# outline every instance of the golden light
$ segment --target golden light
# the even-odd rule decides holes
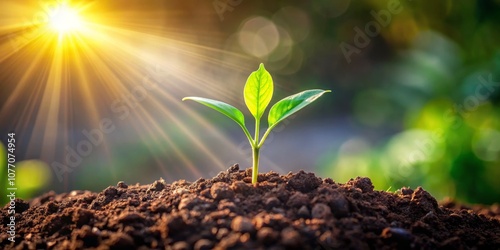
[[[82,156],[80,169],[87,169],[93,175],[99,162],[110,162],[109,166],[124,166],[132,161],[125,157],[117,157],[115,137],[134,141],[134,147],[142,148],[147,156],[140,158],[155,162],[165,176],[171,176],[175,173],[186,176],[190,173],[194,176],[202,176],[195,160],[191,157],[184,141],[189,141],[215,172],[225,169],[230,159],[220,157],[217,148],[233,149],[228,155],[232,157],[241,153],[231,140],[217,127],[200,113],[180,101],[182,97],[189,95],[226,96],[226,101],[235,103],[239,100],[234,91],[211,77],[214,71],[230,72],[233,77],[246,74],[252,69],[231,62],[241,60],[242,56],[200,43],[199,36],[205,28],[185,29],[190,24],[181,19],[161,1],[152,1],[150,5],[134,4],[134,8],[112,1],[40,1],[40,5],[23,4],[20,0],[0,1],[0,9],[16,10],[0,17],[0,48],[0,86],[9,90],[0,92],[0,105],[0,117],[12,117],[9,127],[0,125],[1,130],[23,131],[21,140],[30,142],[25,151],[51,165],[54,177],[63,176],[65,183],[73,170],[65,168],[55,168],[54,161],[66,164],[68,151],[87,145],[87,137],[82,137],[84,131],[100,131],[104,120],[116,128],[109,134],[103,134],[98,144],[91,146],[92,156]],[[211,147],[191,132],[195,129],[202,129],[225,146]],[[216,32],[202,36],[217,43],[223,38]],[[218,17],[214,14],[214,25],[218,24]],[[101,171],[111,171],[105,167]]]
[[[79,29],[82,25],[82,21],[77,11],[74,9],[66,5],[61,5],[54,9],[49,12],[49,24],[52,29],[60,33],[64,33],[74,31]]]

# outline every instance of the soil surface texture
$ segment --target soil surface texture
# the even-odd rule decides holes
[[[16,200],[16,234],[14,243],[8,240],[7,227],[10,217],[7,205],[2,209],[0,215],[0,249],[215,249],[500,249],[500,231],[499,208],[465,208],[448,201],[442,206],[427,192],[419,187],[415,189],[403,188],[393,193],[374,190],[370,179],[357,177],[344,184],[337,183],[329,178],[323,179],[302,171],[281,176],[274,172],[263,173],[258,176],[259,183],[255,188],[251,183],[251,169],[240,170],[237,164],[211,179],[200,179],[192,183],[182,180],[170,184],[160,180],[148,185],[128,185],[121,182],[98,193],[86,191],[74,191],[63,194],[47,193],[30,201]]]

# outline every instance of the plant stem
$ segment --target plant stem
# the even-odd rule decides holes
[[[252,146],[253,165],[252,168],[252,184],[255,185],[257,184],[258,175],[259,161],[259,151],[260,147],[259,145],[260,123],[260,119],[256,117],[255,121],[255,132],[254,143]]]
[[[259,148],[263,146],[264,142],[270,133],[271,131],[275,126],[274,124],[273,126],[269,127],[265,132],[260,142],[258,142],[258,146]]]
[[[252,146],[253,148],[253,146],[255,142],[254,143],[253,139],[250,134],[246,127],[240,125],[240,126],[243,130],[245,134],[248,139],[249,142]]]
[[[253,156],[253,160],[252,177],[252,184],[255,185],[257,184],[258,177],[259,159],[259,150],[261,150],[257,147],[253,147],[252,156]]]

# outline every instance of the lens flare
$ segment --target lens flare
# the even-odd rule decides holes
[[[74,9],[66,5],[59,5],[48,14],[49,18],[49,26],[54,30],[60,33],[64,33],[68,32],[75,31],[81,28],[83,22],[82,21],[77,11]]]
[[[127,5],[113,1],[60,1],[56,2],[44,1],[37,5],[13,1],[0,1],[0,8],[13,10],[0,18],[0,61],[0,117],[10,117],[9,122],[0,123],[1,131],[19,131],[19,140],[25,143],[22,147],[25,154],[49,164],[56,180],[68,185],[70,179],[78,179],[75,171],[113,175],[130,166],[130,178],[143,175],[144,169],[136,167],[146,165],[159,168],[167,179],[171,176],[172,180],[202,175],[198,162],[203,162],[205,173],[217,172],[245,157],[234,141],[229,140],[221,130],[197,111],[181,102],[183,95],[196,94],[214,98],[224,96],[226,102],[236,102],[241,90],[227,88],[227,74],[245,76],[254,66],[243,67],[241,63],[227,63],[245,58],[241,54],[231,53],[205,44],[220,44],[223,38],[216,33],[208,33],[210,22],[194,29],[165,1],[154,1],[150,6],[137,3]],[[206,138],[194,136],[193,129],[206,131]],[[217,142],[217,146],[208,146],[208,140]],[[219,73],[221,79],[214,78],[214,71]],[[245,79],[240,77],[241,87]],[[192,152],[200,153],[193,158]]]

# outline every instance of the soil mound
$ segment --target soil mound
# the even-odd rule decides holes
[[[98,193],[86,191],[74,191],[63,194],[48,193],[30,201],[16,200],[16,234],[15,243],[10,242],[6,233],[9,216],[6,207],[0,211],[1,249],[187,249],[479,249],[500,249],[500,222],[498,218],[498,209],[480,213],[465,209],[458,209],[456,204],[448,202],[446,207],[439,204],[430,194],[420,187],[416,189],[403,188],[393,193],[374,191],[370,179],[357,177],[344,184],[339,184],[328,178],[322,179],[302,171],[281,176],[276,172],[260,173],[258,187],[251,186],[251,169],[239,170],[238,164],[210,179],[200,179],[192,183],[182,180],[169,184],[160,179],[149,185],[127,185],[121,182]]]

